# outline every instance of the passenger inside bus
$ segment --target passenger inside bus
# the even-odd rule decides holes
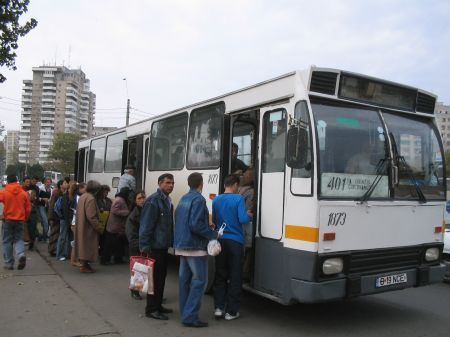
[[[236,174],[241,174],[245,172],[248,168],[248,167],[243,161],[238,158],[237,158],[239,150],[238,144],[234,143],[232,144],[231,161],[231,173]]]

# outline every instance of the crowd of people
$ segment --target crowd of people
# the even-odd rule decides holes
[[[78,182],[65,178],[52,187],[51,179],[45,177],[40,184],[37,177],[23,179],[20,185],[15,175],[8,176],[6,188],[0,192],[0,202],[4,203],[3,220],[3,246],[4,268],[10,270],[15,268],[15,255],[18,259],[17,269],[23,269],[26,265],[25,247],[32,251],[36,240],[47,243],[49,254],[58,261],[68,261],[82,273],[94,273],[91,263],[99,261],[103,265],[126,263],[130,256],[144,255],[154,260],[153,278],[154,292],[146,295],[145,316],[159,320],[167,320],[173,310],[163,306],[165,282],[169,260],[167,251],[172,247],[179,258],[179,305],[182,325],[190,327],[205,327],[209,325],[199,318],[202,297],[208,283],[208,258],[207,245],[210,240],[219,240],[222,252],[215,257],[216,265],[214,290],[215,318],[229,320],[238,319],[243,278],[245,274],[245,262],[248,258],[249,236],[253,214],[253,177],[251,168],[247,168],[241,185],[238,175],[230,175],[224,179],[225,192],[213,200],[211,224],[206,199],[202,196],[203,178],[200,173],[190,173],[187,182],[189,188],[175,209],[170,196],[174,187],[174,176],[167,172],[158,178],[158,189],[147,198],[144,191],[137,191],[133,167],[127,167],[120,180],[118,189],[113,199],[108,198],[111,188],[94,181]],[[131,289],[131,297],[136,300],[144,299],[138,291]]]

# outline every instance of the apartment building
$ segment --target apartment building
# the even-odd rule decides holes
[[[18,160],[19,137],[20,131],[18,130],[8,130],[4,141],[6,153],[6,168],[7,166],[16,164]]]
[[[446,105],[442,102],[437,102],[435,108],[436,123],[442,137],[443,147],[444,145],[444,151],[446,152],[450,151],[450,105]]]
[[[62,66],[41,66],[32,68],[33,74],[33,80],[23,80],[21,126],[19,144],[19,161],[30,164],[48,162],[48,153],[53,144],[53,140],[56,133],[80,132],[82,138],[89,137],[93,134],[95,107],[96,96],[90,90],[90,81],[81,69],[72,70]]]

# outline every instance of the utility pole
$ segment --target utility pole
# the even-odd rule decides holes
[[[126,126],[130,125],[129,124],[130,110],[130,100],[128,97],[127,101],[127,105],[126,120]]]

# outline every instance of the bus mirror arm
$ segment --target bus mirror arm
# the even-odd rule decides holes
[[[398,172],[398,166],[394,165],[391,165],[391,170],[392,184],[392,188],[393,188],[398,185],[399,181]]]

